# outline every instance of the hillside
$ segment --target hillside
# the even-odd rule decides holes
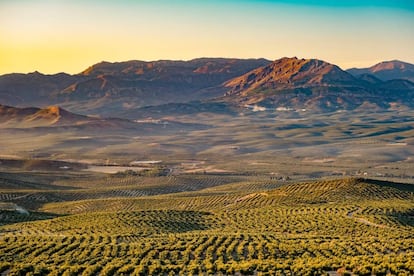
[[[354,273],[358,275],[413,273],[412,228],[414,224],[412,216],[413,204],[412,199],[413,185],[369,179],[349,178],[302,182],[286,182],[255,176],[233,176],[185,175],[174,177],[146,177],[117,174],[113,176],[58,171],[45,174],[41,172],[0,173],[0,180],[8,183],[8,187],[0,190],[1,205],[0,246],[0,271],[15,274],[41,273],[48,274],[55,272],[89,275],[102,274],[118,275],[127,274],[226,274],[230,275],[283,274],[297,275]],[[19,189],[17,183],[26,186]]]
[[[268,65],[261,67],[225,83],[224,87],[231,88],[227,94],[234,94],[239,93],[244,94],[256,89],[273,89],[278,90],[322,86],[341,86],[355,84],[357,81],[353,76],[345,72],[336,66],[320,60],[312,59],[299,59],[295,58],[283,58],[275,61]]]
[[[67,111],[63,109],[58,106],[50,106],[42,109],[38,108],[19,108],[1,105],[0,106],[0,127],[28,127],[51,126],[73,125],[86,123],[97,119],[89,117],[72,113]]]

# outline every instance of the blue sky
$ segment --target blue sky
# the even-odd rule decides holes
[[[410,0],[349,0],[345,1],[341,0],[300,0],[302,1],[296,0],[261,0],[257,1],[245,0],[247,2],[258,2],[277,3],[281,3],[297,5],[302,5],[307,6],[307,5],[331,7],[333,8],[354,7],[370,7],[368,8],[377,7],[382,7],[402,9],[413,10],[414,8],[414,2]]]
[[[198,57],[237,57],[241,58],[260,57],[275,59],[285,56],[293,56],[322,59],[339,65],[344,68],[369,66],[383,60],[398,59],[414,63],[414,1],[402,0],[387,1],[353,0],[349,1],[283,0],[279,1],[263,0],[256,1],[246,0],[204,0],[200,1],[180,0],[118,0],[87,1],[75,0],[0,0],[0,73],[41,71],[47,73],[55,73],[61,71],[76,73],[95,63],[104,60],[108,61],[174,59],[190,59]]]

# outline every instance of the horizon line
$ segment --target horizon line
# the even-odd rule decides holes
[[[70,71],[64,71],[64,70],[52,72],[43,72],[39,69],[35,69],[34,71],[16,72],[9,72],[1,73],[0,71],[0,76],[15,74],[31,74],[38,73],[44,75],[53,75],[60,74],[77,75],[81,74],[86,70],[91,67],[101,63],[109,63],[114,64],[119,63],[134,62],[134,61],[150,63],[151,62],[169,61],[176,62],[187,62],[199,59],[222,59],[245,60],[253,60],[264,59],[271,62],[284,58],[315,59],[323,61],[337,66],[344,71],[352,69],[359,69],[368,68],[381,63],[388,62],[401,62],[405,63],[414,64],[414,63],[396,58],[383,60],[372,61],[369,65],[361,66],[351,66],[345,67],[341,66],[336,63],[317,58],[308,58],[293,56],[289,57],[285,56],[274,59],[270,59],[265,57],[247,57],[245,58],[239,57],[207,56],[198,57],[186,59],[170,59],[166,58],[154,59],[137,59],[117,60],[113,61],[107,60],[103,60],[96,62],[91,65],[87,66],[79,72],[75,73],[71,73]],[[352,63],[358,63],[356,62],[349,62]]]

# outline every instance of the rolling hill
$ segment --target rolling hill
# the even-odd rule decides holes
[[[0,272],[7,274],[51,274],[58,270],[61,274],[150,275],[177,274],[276,275],[281,274],[296,275],[353,274],[361,275],[412,274],[413,205],[412,200],[413,185],[359,178],[349,178],[290,183],[283,183],[253,176],[219,176],[193,175],[177,177],[142,177],[120,176],[107,178],[91,174],[87,183],[82,177],[60,171],[53,173],[57,183],[47,184],[52,178],[39,172],[20,174],[0,174],[1,180],[11,184],[7,189],[0,189],[0,196],[3,202],[0,206]],[[9,190],[14,184],[24,182],[30,190]],[[153,190],[162,193],[150,196],[144,192]],[[31,183],[22,181],[22,177],[31,178]],[[112,186],[105,185],[109,180]],[[182,186],[186,179],[188,185]]]
[[[42,109],[38,108],[19,108],[8,106],[0,105],[0,127],[27,127],[50,126],[54,126],[73,125],[82,124],[93,121],[98,120],[95,118],[89,117],[72,113],[67,111],[63,109],[58,106],[50,106]]]
[[[128,136],[133,134],[148,135],[173,133],[180,131],[198,130],[208,128],[208,125],[192,123],[185,123],[169,120],[154,120],[150,119],[138,120],[131,120],[119,118],[110,118],[94,117],[76,114],[68,111],[58,106],[50,106],[43,108],[22,108],[0,105],[0,129],[3,128],[4,133],[11,132],[19,130],[20,135],[29,133],[43,135],[54,133],[75,133],[92,135],[97,138],[117,133]]]

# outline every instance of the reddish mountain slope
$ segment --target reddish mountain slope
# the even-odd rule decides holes
[[[239,77],[233,79],[225,83],[225,86],[231,90],[227,94],[242,93],[247,93],[250,91],[258,89],[271,89],[276,90],[322,86],[339,86],[352,84],[357,81],[353,76],[336,66],[320,60],[312,59],[299,59],[295,58],[283,58],[275,61],[268,65],[256,69]]]
[[[370,75],[365,75],[361,78],[357,78],[342,70],[337,66],[320,60],[312,59],[282,58],[227,82],[223,85],[227,90],[225,101],[251,107],[255,110],[266,108],[281,110],[310,110],[323,112],[341,109],[354,109],[365,106],[374,106],[378,108],[388,108],[396,103],[410,106],[414,104],[412,98],[414,92],[413,85],[409,81],[399,80],[384,82]]]

